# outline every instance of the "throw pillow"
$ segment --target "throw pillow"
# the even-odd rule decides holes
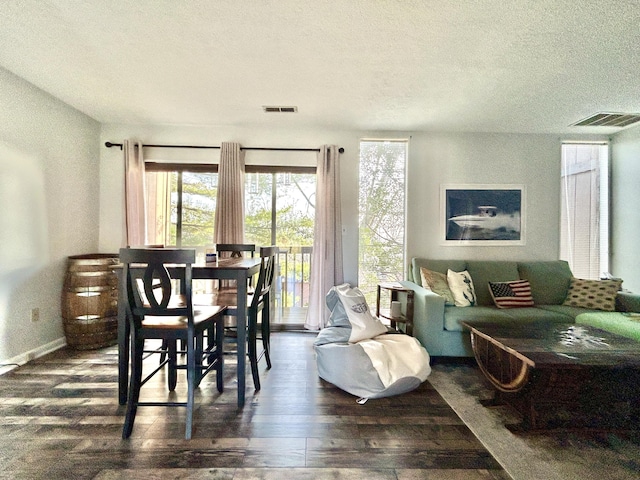
[[[438,295],[444,297],[446,305],[454,305],[455,303],[453,296],[448,284],[447,277],[444,273],[437,272],[421,267],[420,270],[423,287],[432,291]]]
[[[563,304],[568,306],[579,307],[608,311],[615,311],[615,300],[618,292],[621,288],[622,280],[591,280],[572,278],[567,297]]]
[[[470,274],[466,270],[462,272],[455,272],[449,269],[447,273],[447,278],[449,287],[453,295],[455,306],[462,307],[474,306],[476,303],[476,298],[474,286]]]
[[[534,306],[529,280],[518,280],[507,282],[489,282],[489,290],[497,308],[509,308],[530,307]]]
[[[349,340],[350,343],[355,343],[359,341],[372,338],[382,334],[387,333],[387,328],[378,318],[371,313],[363,293],[357,288],[351,288],[349,284],[345,283],[336,287],[336,290],[345,309],[352,328]]]

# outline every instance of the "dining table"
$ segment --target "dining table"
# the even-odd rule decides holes
[[[237,287],[237,407],[242,408],[245,403],[246,375],[246,349],[247,303],[248,280],[260,271],[261,258],[218,258],[216,262],[208,263],[200,261],[192,265],[192,280],[235,280]],[[125,287],[121,278],[123,269],[117,269],[118,281],[118,387],[120,405],[125,405],[127,401],[130,363],[130,328]]]

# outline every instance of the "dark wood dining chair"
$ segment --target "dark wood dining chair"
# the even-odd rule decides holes
[[[276,268],[276,257],[279,249],[275,246],[259,248],[261,263],[254,291],[248,294],[247,303],[248,307],[247,318],[247,351],[251,367],[255,390],[261,390],[258,367],[258,363],[264,356],[268,369],[272,367],[270,355],[270,316],[272,287]],[[193,300],[197,304],[201,303],[208,304],[223,304],[228,305],[225,315],[232,320],[237,314],[237,293],[222,290],[215,295],[198,296]],[[225,320],[226,328],[235,329],[237,324],[231,325]],[[258,348],[261,342],[262,349]]]
[[[255,257],[256,249],[256,244],[242,244],[220,243],[216,245],[216,250],[219,258],[240,258],[246,256],[253,258]],[[234,281],[224,280],[219,283],[219,290],[226,290],[233,291],[237,288]],[[249,284],[249,290],[253,292],[253,279],[250,279]]]
[[[232,244],[220,243],[216,245],[216,250],[218,254],[223,253],[228,254],[229,257],[241,257],[246,254],[253,258],[256,252],[256,244]]]
[[[195,261],[195,249],[184,249],[122,248],[120,252],[120,260],[123,265],[123,278],[125,283],[127,307],[131,336],[130,346],[131,370],[126,413],[122,436],[125,440],[131,435],[138,406],[178,406],[187,408],[185,438],[190,440],[192,433],[195,391],[203,377],[215,369],[218,392],[223,392],[223,342],[224,338],[223,317],[227,306],[222,305],[194,307],[192,295],[192,265]],[[186,369],[187,387],[187,402],[160,401],[146,402],[139,401],[141,387],[157,373],[167,365],[168,389],[174,392],[177,382],[177,369]],[[154,353],[165,353],[165,359],[143,378],[143,360]],[[165,350],[145,350],[145,342],[149,339],[161,340]],[[186,363],[178,363],[178,339],[185,347]],[[179,290],[173,286],[170,271],[175,272],[173,279],[181,282]],[[205,346],[205,332],[208,332],[207,341]]]

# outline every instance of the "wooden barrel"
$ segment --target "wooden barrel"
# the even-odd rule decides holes
[[[95,349],[115,344],[117,340],[117,304],[118,292],[117,277],[114,268],[119,262],[118,254],[88,254],[68,257],[67,268],[62,295],[62,314],[64,330],[68,345],[73,348],[80,349]]]

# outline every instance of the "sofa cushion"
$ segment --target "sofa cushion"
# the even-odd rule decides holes
[[[426,289],[429,289],[438,295],[442,296],[445,300],[445,304],[450,305],[454,305],[455,303],[453,295],[449,287],[446,274],[434,271],[421,267],[420,270],[422,282],[422,286]]]
[[[621,291],[617,293],[616,302],[616,311],[623,312],[640,312],[640,295],[627,291]]]
[[[640,314],[634,314],[614,312],[590,312],[581,314],[576,317],[576,324],[582,324],[591,326],[640,341]]]
[[[593,311],[590,309],[579,307],[575,307],[563,305],[536,305],[535,307],[541,311],[548,311],[557,313],[566,317],[568,321],[573,321],[578,315]]]
[[[453,270],[449,269],[447,273],[447,280],[455,302],[455,306],[460,307],[470,307],[476,305],[476,296],[472,278],[466,270],[462,272],[454,272]]]
[[[527,307],[515,309],[499,309],[495,307],[487,307],[480,306],[471,308],[445,307],[444,329],[448,331],[462,331],[463,329],[461,322],[465,321],[478,323],[487,322],[491,323],[502,322],[506,323],[515,321],[523,323],[534,322],[544,322],[573,323],[574,317],[570,315],[570,311],[561,309],[557,310],[547,310],[535,307]],[[584,313],[583,309],[580,313]]]
[[[477,301],[477,305],[486,306],[490,306],[495,305],[489,289],[489,282],[506,282],[520,279],[517,266],[517,262],[507,261],[467,261],[467,269],[473,280]]]
[[[488,322],[498,320],[503,320],[507,321],[512,320],[506,310],[500,310],[495,307],[489,307],[479,306],[467,308],[463,308],[452,306],[447,306],[444,310],[444,328],[448,331],[462,331],[463,328],[460,322],[467,321],[481,322],[484,321]]]
[[[526,308],[521,308],[505,310],[510,315],[512,319],[521,322],[546,322],[573,323],[574,318],[568,311],[549,309],[544,309],[536,307],[524,307]]]
[[[434,271],[446,274],[449,268],[455,271],[463,271],[466,267],[466,260],[436,260],[418,257],[414,257],[412,260],[411,271],[411,276],[414,278],[409,280],[423,287],[420,272],[421,267]]]
[[[561,305],[565,299],[573,276],[568,264],[566,261],[559,260],[557,261],[541,261],[519,262],[518,267],[520,278],[528,280],[531,286],[533,299],[535,305]]]
[[[597,310],[610,311],[615,311],[616,299],[617,294],[621,287],[622,280],[591,280],[572,278],[566,299],[563,304],[568,306],[589,308]]]

